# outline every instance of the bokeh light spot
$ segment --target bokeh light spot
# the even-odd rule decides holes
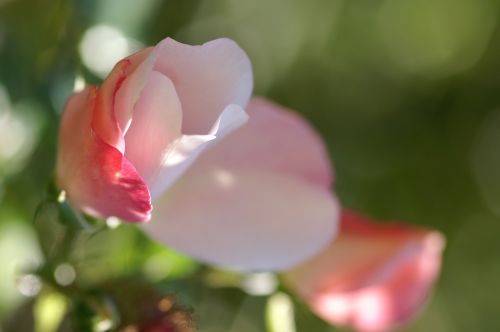
[[[256,273],[248,274],[244,279],[242,283],[242,289],[249,294],[259,296],[272,294],[276,290],[278,285],[278,281],[275,275],[271,273],[266,273]]]
[[[21,294],[28,297],[33,297],[37,295],[40,291],[42,287],[42,283],[38,277],[32,274],[28,274],[19,278],[18,283],[18,289]]]
[[[54,272],[54,277],[57,283],[63,286],[67,286],[73,283],[76,278],[76,272],[73,266],[69,264],[65,263],[64,263],[57,266]]]
[[[113,67],[121,59],[132,53],[132,46],[128,39],[118,29],[105,25],[98,25],[90,28],[85,32],[79,48],[83,63],[93,72],[100,77],[104,77]]]
[[[293,303],[289,296],[285,294],[280,292],[273,295],[269,298],[266,309],[266,316],[268,324],[268,331],[273,332],[295,332],[296,330],[294,316],[294,310]]]

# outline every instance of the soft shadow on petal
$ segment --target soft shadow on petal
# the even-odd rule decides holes
[[[250,119],[245,125],[227,139],[212,147],[199,162],[216,165],[232,169],[239,169],[260,170],[298,177],[325,188],[330,188],[333,176],[333,170],[324,144],[318,133],[302,118],[298,114],[270,101],[260,98],[253,98],[246,109]]]
[[[244,110],[239,105],[229,105],[223,111],[207,135],[183,135],[173,142],[166,152],[163,155],[162,161],[155,173],[151,176],[149,181],[151,194],[154,199],[167,189],[185,172],[204,150],[217,143],[224,137],[233,131],[244,125],[248,118]]]
[[[151,211],[150,195],[146,185],[131,163],[118,150],[101,139],[91,127],[93,112],[96,100],[96,88],[89,88],[71,97],[67,104],[61,120],[59,150],[57,164],[57,179],[59,187],[67,191],[69,200],[87,213],[97,217],[115,216],[131,222],[141,222],[149,219]]]
[[[182,133],[187,134],[206,134],[222,111],[227,105],[235,104],[245,108],[251,95],[253,84],[253,79],[250,61],[244,51],[232,40],[223,38],[211,41],[201,45],[193,46],[180,43],[168,37],[157,45],[159,54],[154,68],[171,79],[175,86],[180,99],[183,111],[183,122]]]
[[[304,260],[323,248],[330,240],[335,233],[338,208],[336,202],[328,191],[296,178],[283,176],[277,174],[246,170],[233,170],[214,168],[198,168],[196,163],[182,179],[177,183],[157,202],[152,221],[145,226],[149,234],[157,240],[206,262],[235,269],[252,270],[279,270],[288,268]]]
[[[439,232],[426,230],[397,224],[376,224],[365,218],[348,211],[343,211],[339,236],[327,249],[304,264],[286,273],[287,282],[311,307],[317,314],[334,325],[349,325],[360,331],[388,331],[408,321],[419,311],[427,298],[439,274],[442,251],[444,247],[444,238]]]
[[[162,164],[165,154],[169,152],[170,145],[181,136],[182,111],[178,97],[175,88],[170,80],[159,72],[152,71],[149,76],[139,100],[136,104],[131,125],[125,136],[126,147],[125,152],[125,156],[136,168],[148,185],[152,186],[152,181]]]

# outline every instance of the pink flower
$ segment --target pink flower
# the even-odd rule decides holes
[[[144,225],[151,236],[168,245],[209,263],[243,269],[284,269],[305,260],[326,246],[335,233],[338,210],[336,200],[329,191],[333,172],[321,141],[313,130],[300,117],[269,102],[258,99],[247,105],[252,92],[252,75],[250,63],[245,53],[230,39],[218,39],[199,46],[184,45],[167,38],[155,47],[146,49],[119,62],[99,89],[91,87],[74,95],[69,101],[62,117],[56,179],[73,205],[96,217],[116,216],[131,222],[152,221]]]
[[[386,331],[398,326],[405,322],[418,312],[428,296],[439,274],[442,251],[444,247],[444,237],[438,232],[395,224],[376,224],[365,218],[348,211],[342,211],[340,235],[326,250],[300,266],[287,273],[287,282],[310,306],[314,312],[333,325],[349,325],[362,332]]]

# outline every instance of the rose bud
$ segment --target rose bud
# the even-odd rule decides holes
[[[340,235],[325,251],[286,274],[286,281],[310,306],[315,313],[333,325],[350,326],[359,331],[369,332],[390,330],[406,322],[419,311],[428,297],[439,273],[444,242],[443,236],[438,232],[397,224],[377,224],[350,211],[342,211]]]
[[[335,233],[338,214],[336,199],[331,193],[332,170],[322,142],[313,129],[299,116],[267,101],[256,99],[247,105],[252,91],[251,65],[245,53],[230,39],[218,39],[199,46],[188,46],[167,38],[154,47],[146,49],[119,62],[99,89],[91,87],[75,95],[69,100],[62,118],[57,169],[57,182],[73,205],[96,217],[115,216],[130,222],[152,221],[146,224],[146,230],[157,240],[206,262],[234,268],[261,270],[285,269],[303,261],[325,247]]]

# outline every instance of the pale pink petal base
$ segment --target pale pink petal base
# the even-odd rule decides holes
[[[357,331],[367,332],[387,331],[406,322],[418,312],[426,300],[439,273],[444,242],[443,236],[438,232],[407,227],[400,225],[378,225],[352,213],[343,211],[340,235],[325,251],[304,264],[287,273],[286,278],[288,283],[311,307],[317,314],[334,325],[353,326]]]
[[[174,185],[158,203],[153,215],[153,220],[145,226],[151,236],[155,239],[205,262],[240,270],[282,270],[301,262],[323,248],[333,235],[336,229],[335,221],[338,208],[330,193],[322,188],[318,188],[300,180],[268,173],[211,168],[198,169],[195,165],[178,184]]]

